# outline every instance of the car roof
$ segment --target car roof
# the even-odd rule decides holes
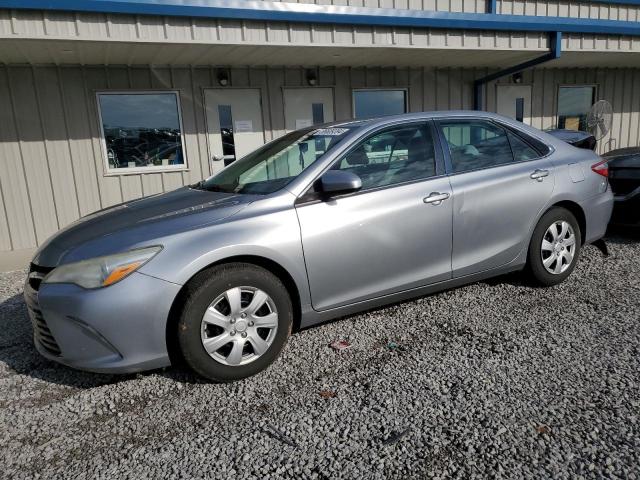
[[[489,112],[472,110],[445,110],[443,111],[430,111],[410,113],[392,115],[362,119],[357,119],[342,121],[330,122],[324,125],[328,127],[338,127],[338,126],[355,128],[396,123],[400,121],[407,121],[446,117],[470,117],[468,116],[478,117],[500,119],[505,118],[497,114]]]

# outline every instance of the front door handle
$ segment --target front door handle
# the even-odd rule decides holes
[[[442,202],[450,197],[450,193],[445,193],[433,192],[423,199],[423,203],[428,203],[434,205],[440,205]]]
[[[546,178],[549,174],[549,170],[537,169],[530,175],[530,178],[537,180],[538,182],[542,182],[544,178],[545,176]]]

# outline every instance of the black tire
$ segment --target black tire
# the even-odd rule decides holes
[[[249,263],[231,263],[214,267],[196,276],[189,284],[178,325],[178,343],[183,357],[187,365],[200,375],[215,382],[230,382],[254,375],[265,369],[277,358],[287,341],[293,324],[293,311],[291,299],[286,288],[277,276],[262,268]],[[229,289],[242,286],[258,288],[267,294],[275,305],[278,316],[277,328],[271,344],[266,351],[251,362],[243,365],[226,365],[216,360],[205,350],[201,336],[203,315],[212,302]]]
[[[578,261],[581,249],[581,233],[579,225],[574,215],[567,209],[560,207],[554,207],[546,212],[539,221],[534,231],[529,245],[527,269],[531,279],[536,285],[549,287],[556,285],[564,281],[572,272]],[[563,272],[555,274],[548,272],[543,263],[542,242],[550,226],[557,222],[561,222],[566,221],[570,225],[573,230],[575,238],[575,247],[572,261]]]

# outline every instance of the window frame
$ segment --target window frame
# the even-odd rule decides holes
[[[189,170],[185,143],[180,91],[172,89],[146,89],[142,90],[134,89],[126,90],[98,90],[94,91],[97,110],[97,116],[100,142],[104,168],[103,176],[115,176],[130,175],[147,173],[178,172]],[[108,155],[100,99],[100,95],[139,95],[174,94],[176,99],[176,104],[180,133],[180,140],[184,162],[182,165],[153,166],[128,168],[109,168]]]
[[[598,96],[599,84],[593,83],[586,83],[582,84],[558,84],[556,92],[555,117],[555,128],[559,128],[559,102],[560,90],[563,88],[578,88],[589,87],[593,88],[592,101],[592,106],[597,100]]]
[[[340,162],[353,151],[365,142],[374,137],[389,130],[407,127],[414,125],[421,125],[431,133],[434,145],[434,149],[435,175],[428,177],[401,182],[363,189],[353,192],[331,196],[331,200],[344,198],[366,194],[392,188],[398,187],[445,177],[447,175],[442,144],[434,121],[430,118],[423,118],[383,125],[375,129],[364,134],[355,141],[314,178],[304,192],[295,202],[296,206],[300,206],[317,203],[324,201],[321,192],[316,191],[316,185],[319,179],[328,171]]]
[[[439,138],[447,175],[458,175],[504,167],[511,165],[517,165],[547,158],[552,154],[554,150],[552,146],[539,139],[535,139],[546,146],[548,150],[546,153],[540,152],[540,149],[527,140],[518,130],[508,125],[490,118],[470,116],[461,116],[459,117],[435,117],[433,119]],[[504,130],[511,153],[513,161],[508,163],[495,165],[457,172],[454,171],[448,142],[444,134],[441,123],[449,121],[478,121],[490,123]],[[509,132],[515,135],[541,155],[535,158],[524,160],[516,161],[511,143],[507,134]]]
[[[392,116],[393,114],[381,117],[377,117],[357,118],[356,116],[355,93],[365,91],[402,91],[404,94],[404,112],[400,114],[407,114],[409,106],[408,104],[409,100],[409,91],[408,87],[389,87],[371,88],[364,87],[360,88],[351,88],[352,110],[352,118],[356,120],[365,120],[368,118],[383,118],[386,116]]]

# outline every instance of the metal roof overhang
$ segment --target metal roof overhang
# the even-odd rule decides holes
[[[640,22],[580,18],[468,13],[390,9],[327,5],[302,4],[281,2],[269,2],[250,0],[2,0],[1,8],[111,13],[189,17],[201,17],[231,19],[360,25],[402,27],[507,31],[523,31],[577,33],[608,35],[640,36]],[[640,4],[640,0],[621,0],[614,3]]]
[[[0,63],[10,64],[155,65],[212,65],[245,66],[288,65],[412,67],[473,67],[504,68],[529,61],[548,51],[543,48],[467,48],[463,47],[425,48],[418,46],[376,44],[354,46],[336,44],[286,45],[270,42],[259,44],[229,44],[198,42],[175,43],[131,40],[51,38],[26,38],[13,36],[0,39]],[[640,22],[600,20],[577,18],[461,13],[334,6],[239,0],[3,0],[1,7],[17,10],[68,11],[203,18],[257,20],[279,22],[295,22],[396,27],[409,27],[468,31],[529,32],[568,32],[574,34],[640,36]],[[545,65],[552,67],[640,67],[640,54],[636,51],[574,50],[564,49],[561,57]],[[640,0],[626,0],[626,3],[640,4]]]

